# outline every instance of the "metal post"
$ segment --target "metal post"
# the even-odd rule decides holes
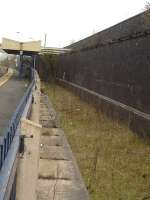
[[[19,77],[22,78],[23,72],[23,51],[20,51],[20,55],[19,66]]]
[[[36,70],[39,74],[39,54],[37,54],[36,57]]]
[[[35,69],[36,65],[36,55],[32,55],[32,59],[30,67],[31,81],[33,78],[33,72],[32,68]]]
[[[34,55],[33,58],[34,59],[33,63],[33,67],[35,70],[36,66],[36,55]]]
[[[44,39],[44,48],[46,48],[47,35],[45,32]]]

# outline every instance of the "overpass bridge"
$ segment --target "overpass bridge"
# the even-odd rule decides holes
[[[58,54],[70,51],[70,49],[46,48],[41,48],[39,42],[21,43],[15,41],[4,39],[1,48],[9,54],[19,55],[20,58],[19,69],[18,73],[14,70],[10,77],[2,84],[0,83],[0,200],[24,200],[28,199],[33,200],[46,200],[50,199],[55,200],[89,200],[88,194],[76,163],[64,134],[57,123],[55,112],[46,95],[41,95],[40,90],[40,80],[36,71],[37,57],[40,54]],[[31,56],[30,70],[31,80],[27,82],[22,76],[23,64],[23,56]]]

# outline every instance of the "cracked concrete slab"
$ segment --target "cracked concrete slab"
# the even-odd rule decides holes
[[[39,165],[39,178],[42,179],[59,179],[70,180],[70,177],[75,177],[74,172],[71,161],[57,160],[47,160],[43,159],[45,160],[40,160]],[[59,174],[58,172],[59,169]]]
[[[81,185],[75,184],[74,185],[73,181],[67,180],[43,180],[39,180],[38,183],[38,188],[41,188],[39,189],[38,198],[36,199],[41,200],[83,200],[85,199],[85,195],[83,192],[83,188],[79,186]]]

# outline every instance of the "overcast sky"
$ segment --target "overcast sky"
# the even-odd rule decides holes
[[[47,35],[47,46],[53,47],[62,47],[67,45],[71,43],[71,41],[77,41],[90,35],[96,32],[100,31],[139,13],[142,12],[146,2],[145,0],[79,0],[0,0],[0,37],[8,37],[14,39],[22,40],[23,39],[27,40],[36,39],[44,41],[44,33],[48,34]]]

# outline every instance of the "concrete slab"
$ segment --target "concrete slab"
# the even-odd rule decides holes
[[[42,115],[42,117],[40,117],[40,120],[50,120],[52,118],[47,114],[48,115],[44,114],[46,115]]]
[[[43,144],[40,148],[40,158],[43,159],[58,160],[68,160],[68,156],[66,152],[63,147],[52,146],[48,146]]]
[[[75,160],[73,156],[69,145],[66,139],[64,132],[59,128],[50,128],[42,127],[40,145],[40,154],[38,183],[37,186],[37,199],[40,200],[89,200],[89,197],[81,176]],[[42,106],[43,112],[41,112],[41,119],[45,119],[45,109],[43,105]],[[42,125],[47,122],[43,120]],[[56,117],[53,121],[56,122]],[[48,111],[53,110],[52,108]],[[51,111],[50,114],[51,117]]]
[[[50,146],[63,146],[63,140],[62,142],[63,138],[60,136],[61,137],[55,136],[49,136],[51,137],[45,136],[41,136],[41,142],[40,140],[41,144],[42,144]]]
[[[40,120],[40,124],[42,124],[42,126],[46,128],[57,127],[57,126],[54,120]]]
[[[41,135],[46,136],[62,136],[62,131],[63,133],[62,129],[58,128],[45,128],[43,127],[41,131]]]
[[[83,192],[83,188],[79,185],[78,184],[74,184],[73,181],[67,180],[39,180],[38,182],[38,186],[39,190],[37,199],[40,200],[86,200],[85,196]]]
[[[49,115],[49,116],[51,120],[46,122],[47,121],[43,120],[40,121],[44,127],[50,128],[53,127],[59,127],[58,118],[58,117],[51,103],[47,97],[46,95],[41,95],[41,101],[40,106],[41,104],[40,111],[42,113],[41,118],[44,115]]]
[[[71,161],[59,160],[50,160],[40,159],[39,166],[39,179],[50,179],[48,180],[53,179],[51,180],[55,179],[59,179],[70,180],[74,175],[74,173]]]

